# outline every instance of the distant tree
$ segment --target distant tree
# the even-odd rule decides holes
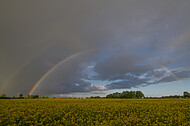
[[[113,96],[114,95],[110,94],[105,97],[107,98],[113,98]]]
[[[132,93],[132,91],[130,91],[129,93],[128,91],[128,96],[129,98],[133,98]]]
[[[129,91],[123,91],[123,93],[121,95],[122,98],[131,98],[130,93]]]
[[[119,92],[115,92],[114,94],[113,92],[113,98],[119,98],[120,97],[120,93]]]
[[[134,97],[139,98],[144,98],[144,94],[140,91],[136,91],[136,96]]]
[[[17,98],[22,99],[24,98],[23,95],[24,94],[19,94],[19,97]]]
[[[102,98],[99,96],[92,96],[89,98]]]
[[[34,99],[38,99],[39,97],[39,95],[31,95],[31,98]]]
[[[0,97],[5,98],[6,96],[6,94],[1,94],[1,96]]]
[[[136,92],[135,91],[131,91],[132,98],[136,98]]]
[[[27,95],[26,99],[30,99],[31,97],[31,95]]]
[[[19,97],[23,97],[23,94],[19,94]]]
[[[190,98],[190,93],[186,91],[183,92],[183,97],[186,98]]]
[[[27,98],[30,99],[38,99],[39,97],[39,95],[28,95]]]

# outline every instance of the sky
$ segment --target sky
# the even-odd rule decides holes
[[[182,95],[183,91],[190,91],[190,14],[190,0],[166,0],[162,1],[154,0],[82,0],[58,0],[54,1],[48,0],[35,0],[31,1],[19,0],[0,0],[0,7],[0,94],[4,93],[8,96],[17,96],[21,93],[25,95],[32,94],[37,94],[41,96],[60,97],[76,97],[105,96],[110,93],[134,90],[140,90],[147,96]]]

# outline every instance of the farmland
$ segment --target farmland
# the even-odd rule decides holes
[[[0,125],[61,125],[173,125],[190,125],[190,99],[0,99]]]

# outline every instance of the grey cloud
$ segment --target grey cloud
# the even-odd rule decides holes
[[[128,52],[123,51],[122,53],[120,50],[118,54],[117,52],[113,54],[108,58],[104,60],[97,63],[94,69],[94,71],[98,73],[98,78],[100,79],[107,80],[111,80],[122,79],[126,78],[124,74],[131,73],[138,75],[142,73],[145,73],[152,70],[153,68],[152,66],[148,65],[142,65],[144,66],[136,65],[141,62],[143,58],[134,55],[128,54]]]
[[[173,76],[169,75],[171,76],[167,76],[155,82],[153,82],[153,84],[164,83],[176,81],[176,80]]]
[[[161,62],[165,65],[177,64],[179,62],[185,62],[188,67],[190,60],[187,56],[190,54],[189,47],[189,21],[190,23],[189,9],[190,1],[169,0],[160,2],[155,0],[131,1],[95,1],[91,0],[71,1],[15,1],[11,1],[1,0],[0,5],[1,10],[0,13],[1,18],[0,23],[0,89],[5,81],[9,79],[11,75],[15,72],[16,76],[10,83],[6,85],[5,93],[9,95],[14,95],[18,93],[22,93],[27,94],[40,77],[52,67],[61,60],[68,57],[77,52],[88,50],[95,50],[88,55],[84,55],[74,60],[68,64],[64,64],[64,71],[56,73],[58,76],[52,76],[47,78],[45,86],[41,85],[37,90],[37,93],[46,94],[50,91],[52,95],[57,92],[61,93],[84,92],[88,91],[99,90],[98,87],[91,87],[89,83],[83,82],[80,79],[86,77],[81,73],[89,63],[96,62],[96,65],[93,69],[98,75],[96,79],[105,80],[126,80],[126,73],[130,72],[138,76],[149,71],[153,71],[153,67],[147,64],[148,65],[138,65],[143,61],[148,62],[149,57],[153,59],[154,63]],[[108,49],[113,50],[121,50],[107,59],[100,61],[102,53]],[[35,57],[24,68],[21,72],[17,72],[19,67],[23,66],[31,57]],[[183,76],[188,78],[188,72],[184,73],[177,73],[181,79]],[[160,73],[155,73],[156,78],[162,75]],[[48,49],[42,52],[40,51],[50,45]],[[81,83],[80,87],[74,84]],[[141,80],[136,80],[141,84]]]
[[[128,79],[117,82],[114,82],[106,86],[108,90],[113,89],[125,89],[136,88],[140,86],[143,86],[143,84],[147,84],[146,85],[150,83],[146,81],[148,80],[146,79],[140,79],[136,77],[135,77]]]
[[[184,71],[176,73],[177,77],[183,79],[184,78],[185,79],[190,78],[190,71]]]

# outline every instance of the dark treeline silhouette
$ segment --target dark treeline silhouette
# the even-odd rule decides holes
[[[177,95],[172,95],[168,96],[163,96],[160,98],[183,98],[183,96]]]
[[[143,93],[140,91],[124,91],[121,93],[117,92],[110,94],[105,97],[96,96],[86,97],[86,99],[90,99],[89,98],[93,99],[108,98],[117,98],[132,99],[137,99],[144,98],[148,99],[146,98],[150,99],[155,98],[153,99],[157,98],[161,99],[168,98],[190,98],[190,93],[186,91],[183,92],[183,96],[177,95],[164,96],[160,97],[145,97]],[[46,96],[41,97],[38,95],[28,95],[24,97],[23,94],[19,94],[19,96],[15,97],[7,97],[6,94],[2,94],[1,96],[0,94],[0,99],[47,99],[50,97]],[[82,98],[70,98],[72,99],[84,99]],[[57,97],[52,97],[55,98]],[[63,98],[58,98],[61,99]],[[67,98],[66,96],[65,98]],[[67,97],[69,98],[71,97]]]
[[[39,95],[28,95],[25,97],[24,98],[23,94],[19,94],[19,96],[18,97],[12,96],[14,97],[7,97],[6,94],[2,94],[0,97],[0,99],[40,99],[38,98],[46,99],[50,97],[47,96],[39,97]]]
[[[89,97],[92,98],[104,98],[106,97],[94,96]],[[87,98],[88,98],[88,97],[87,96]]]

